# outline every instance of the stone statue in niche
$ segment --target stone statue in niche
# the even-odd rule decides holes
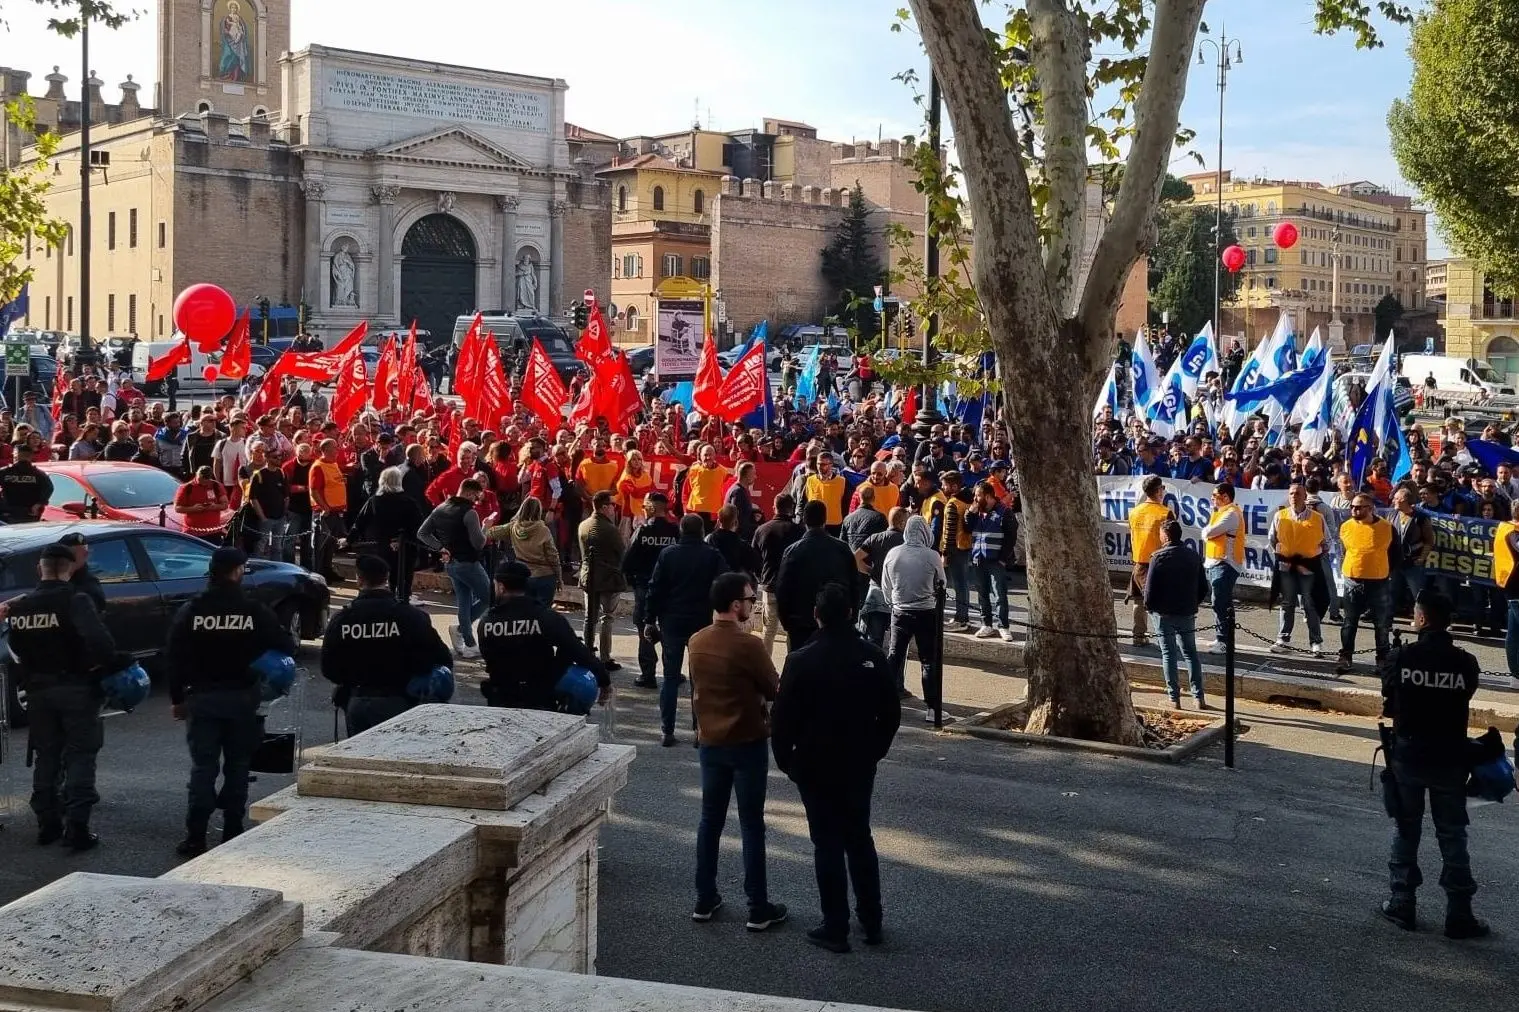
[[[535,255],[531,250],[526,250],[519,256],[516,266],[516,308],[537,311],[539,307],[538,297],[539,265]]]
[[[332,257],[331,270],[331,306],[336,307],[350,307],[357,308],[359,304],[356,263],[350,247],[346,244],[337,248]]]

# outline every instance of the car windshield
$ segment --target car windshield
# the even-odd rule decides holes
[[[101,470],[90,473],[87,478],[100,499],[110,507],[121,509],[142,508],[172,503],[180,484],[173,477],[158,469],[130,467],[118,470]]]
[[[1504,381],[1486,362],[1478,362],[1474,364],[1473,370],[1482,381],[1496,384]]]
[[[519,325],[528,341],[537,338],[547,353],[552,357],[569,357],[574,355],[572,347],[561,330],[551,324],[543,324],[520,320]]]

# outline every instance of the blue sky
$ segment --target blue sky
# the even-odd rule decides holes
[[[763,4],[725,0],[685,4],[656,0],[438,0],[293,0],[292,45],[322,44],[561,78],[569,82],[568,117],[582,126],[614,135],[669,132],[690,126],[695,118],[722,130],[757,126],[766,115],[811,122],[827,137],[843,140],[920,132],[921,113],[895,73],[927,65],[912,33],[889,31],[899,0],[770,0]],[[1312,35],[1313,0],[1209,0],[1205,21],[1243,42],[1245,61],[1232,72],[1226,102],[1224,166],[1245,174],[1339,182],[1370,178],[1405,193],[1389,148],[1384,118],[1391,100],[1406,93],[1411,72],[1404,31],[1389,31],[1385,50],[1357,51],[1348,36],[1322,38]],[[140,20],[116,33],[96,32],[91,54],[111,100],[128,72],[144,85],[148,102],[156,67],[155,0],[124,0],[146,12]],[[33,71],[34,92],[52,65],[63,64],[74,96],[80,75],[77,46],[49,35],[41,9],[18,2],[6,4],[11,37],[0,39],[4,62]],[[1182,121],[1198,131],[1196,146],[1212,170],[1217,142],[1217,94],[1213,67],[1194,64]],[[1178,154],[1174,172],[1201,171],[1194,161]]]

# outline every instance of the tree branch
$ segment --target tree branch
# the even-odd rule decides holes
[[[1147,231],[1160,194],[1175,141],[1190,61],[1205,0],[1156,0],[1151,46],[1139,99],[1135,106],[1135,130],[1112,216],[1100,241],[1080,299],[1078,317],[1087,333],[1097,334],[1109,331],[1128,272],[1147,247]]]
[[[1025,326],[1050,332],[1057,321],[1040,254],[1040,241],[1029,184],[996,57],[979,17],[976,0],[909,0],[934,72],[938,77],[953,126],[976,232],[974,262],[977,289],[1006,292],[1006,301],[996,299],[1019,316]]]
[[[1086,90],[1090,44],[1079,18],[1062,0],[1026,0],[1031,30],[1030,54],[1043,103],[1043,164],[1051,229],[1044,254],[1045,274],[1057,312],[1067,315],[1075,312],[1076,285],[1081,253],[1085,245],[1087,161],[1086,139],[1088,122]]]

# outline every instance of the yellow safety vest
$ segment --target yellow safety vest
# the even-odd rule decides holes
[[[1507,543],[1508,535],[1519,529],[1519,525],[1506,521],[1499,523],[1495,535],[1493,560],[1493,570],[1494,580],[1499,589],[1505,589],[1514,570],[1515,561],[1514,556]]]
[[[1244,529],[1242,511],[1237,505],[1232,504],[1222,509],[1214,510],[1210,517],[1210,525],[1219,521],[1222,516],[1232,512],[1236,517],[1236,530],[1234,535],[1220,534],[1208,539],[1205,548],[1205,558],[1209,560],[1223,560],[1230,557],[1237,568],[1243,566],[1244,556]]]
[[[1300,521],[1295,518],[1291,507],[1285,507],[1277,514],[1277,553],[1286,558],[1309,558],[1319,555],[1324,541],[1324,524],[1322,516],[1315,510],[1309,509],[1306,520]]]
[[[1348,579],[1375,580],[1388,578],[1390,567],[1389,552],[1393,539],[1392,524],[1379,517],[1370,523],[1347,519],[1341,526],[1340,535],[1343,552],[1342,573]]]
[[[1148,564],[1155,553],[1161,547],[1161,527],[1171,515],[1170,509],[1162,503],[1147,500],[1138,505],[1130,514],[1129,523],[1131,530],[1133,561],[1137,564]]]

